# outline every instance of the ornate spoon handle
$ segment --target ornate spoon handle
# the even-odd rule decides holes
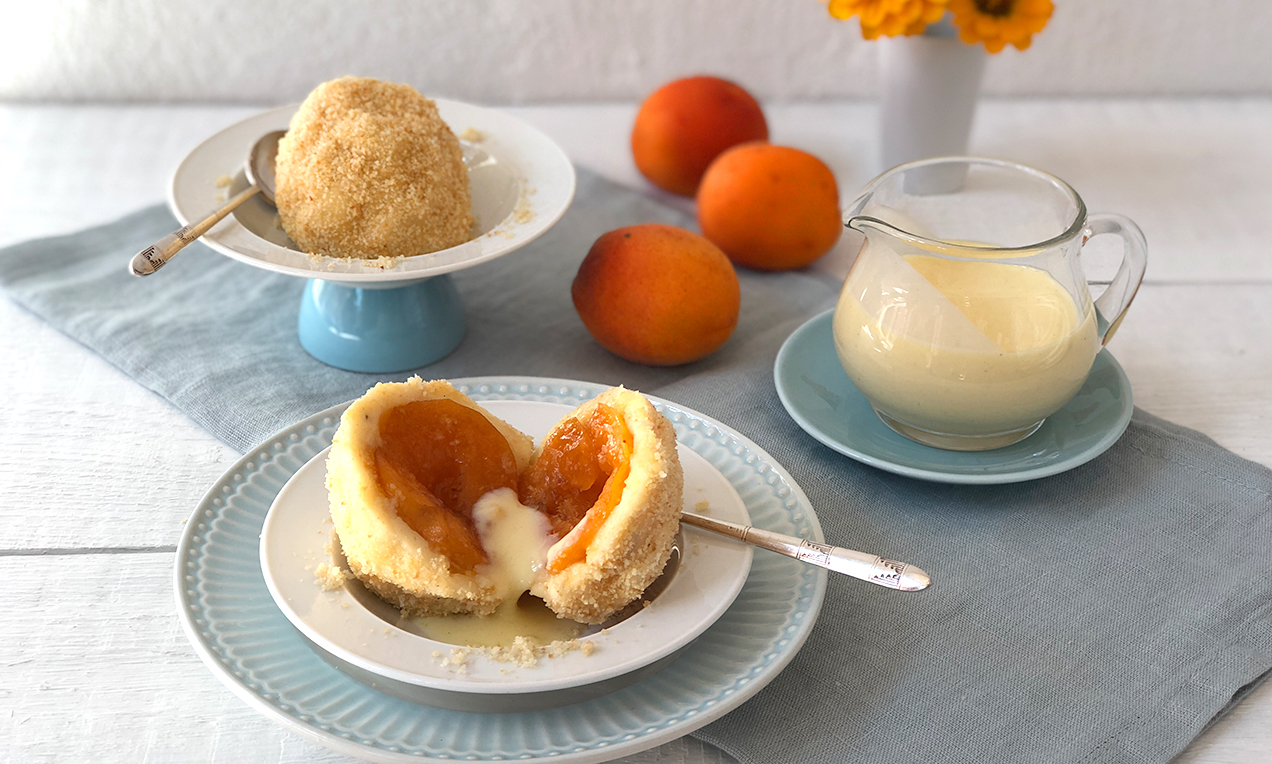
[[[769,531],[722,521],[688,512],[682,512],[682,520],[688,524],[740,540],[746,543],[862,580],[882,586],[903,591],[915,591],[927,588],[932,580],[922,569],[911,565],[848,549],[810,541]]]
[[[200,237],[214,225],[252,196],[261,190],[254,184],[238,194],[218,209],[199,222],[191,226],[185,226],[143,250],[132,258],[129,269],[134,276],[144,276],[152,274],[161,268],[182,249]]]

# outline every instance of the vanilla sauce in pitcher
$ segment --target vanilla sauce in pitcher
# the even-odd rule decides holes
[[[844,287],[833,318],[837,353],[851,380],[893,427],[909,425],[931,432],[981,437],[1030,427],[1063,406],[1083,384],[1099,346],[1094,309],[1088,300],[1083,313],[1072,296],[1046,270],[990,260],[955,259],[923,254],[899,254],[887,244],[867,241]]]

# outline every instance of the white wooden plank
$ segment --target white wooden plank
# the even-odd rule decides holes
[[[174,611],[170,585],[171,553],[0,557],[0,685],[0,760],[31,763],[63,761],[237,764],[241,762],[340,764],[352,761],[283,730],[236,698],[205,668],[186,641]],[[1262,764],[1268,749],[1267,730],[1272,727],[1272,687],[1270,683],[1192,745],[1179,762],[1186,764]],[[625,759],[626,764],[680,763],[717,764],[726,760],[717,750],[688,739]]]
[[[983,100],[974,126],[970,151],[1025,162],[1056,173],[1076,187],[1092,209],[1125,213],[1142,225],[1151,243],[1149,278],[1156,281],[1272,280],[1272,259],[1265,256],[1272,233],[1272,187],[1264,181],[1272,175],[1272,144],[1264,139],[1272,119],[1272,99],[1235,100]],[[163,200],[172,169],[190,147],[223,126],[257,110],[253,107],[162,106],[132,107],[34,106],[0,104],[0,148],[0,163],[0,246],[33,236],[73,230]],[[836,173],[845,203],[878,171],[876,109],[870,101],[817,104],[765,104],[773,141],[803,148],[823,158]],[[505,110],[534,122],[563,146],[572,159],[618,181],[651,191],[631,163],[628,137],[636,106],[630,103],[509,107]],[[689,201],[663,197],[687,209]]]
[[[971,144],[972,153],[1003,157],[1048,170],[1072,184],[1093,212],[1118,212],[1133,218],[1145,232],[1150,250],[1147,278],[1156,281],[1272,281],[1272,258],[1268,257],[1272,220],[1272,186],[1265,181],[1272,173],[1272,143],[1266,138],[1272,119],[1272,103],[1269,99],[1170,101],[1113,100],[1091,101],[1059,100],[993,103],[978,113]]]
[[[165,201],[169,179],[181,159],[197,144],[225,126],[260,110],[256,107],[27,105],[4,105],[0,107],[0,177],[6,180],[0,187],[0,246],[39,236],[59,234],[109,221],[146,205]]]
[[[1258,688],[1226,716],[1209,729],[1176,758],[1172,764],[1265,764],[1272,756],[1272,698],[1272,681],[1268,681]]]
[[[1272,123],[1272,100],[986,100],[981,103],[973,130],[969,153],[1007,158],[1055,173],[1074,186],[1092,211],[1119,212],[1132,218],[1144,229],[1150,245],[1149,279],[1158,282],[1272,281],[1272,259],[1267,254],[1272,235],[1272,183],[1272,143],[1266,140],[1267,126]],[[798,147],[819,156],[834,170],[845,205],[879,171],[877,112],[872,102],[765,104],[772,142]],[[637,106],[630,104],[521,107],[512,110],[557,139],[573,159],[621,183],[644,189],[673,205],[692,211],[692,201],[658,192],[641,178],[630,158],[628,139]]]
[[[354,761],[292,734],[250,708],[220,683],[196,656],[183,633],[173,607],[170,577],[173,556],[169,553],[22,557],[0,557],[0,690],[0,760],[18,762],[62,761],[223,763],[262,762],[334,764]],[[628,760],[630,764],[691,760],[705,764],[723,761],[716,749],[691,741],[679,741]]]
[[[259,717],[216,683],[185,644],[172,609],[168,585],[169,553],[3,557],[4,550],[172,546],[195,502],[237,455],[102,361],[0,298],[0,359],[0,401],[0,522],[7,529],[0,554],[0,759],[20,761],[338,761]],[[1272,100],[1241,102],[986,102],[972,146],[1056,171],[1077,186],[1094,208],[1122,211],[1137,219],[1150,235],[1152,285],[1144,288],[1112,347],[1130,375],[1139,406],[1202,431],[1240,454],[1272,466],[1272,305],[1272,286],[1175,285],[1168,282],[1269,281],[1272,259],[1261,256],[1269,231],[1269,145],[1261,139],[1272,116]],[[254,109],[182,107],[0,107],[0,244],[107,220],[162,197],[172,165],[191,143]],[[768,105],[774,141],[798,145],[828,158],[847,197],[873,173],[873,107],[860,104]],[[643,186],[627,155],[626,128],[636,107],[628,104],[515,109],[561,141],[571,155],[621,182]],[[1272,689],[1259,690],[1179,759],[1187,764],[1256,764],[1272,749]],[[159,432],[169,446],[157,477],[141,479],[136,470],[139,452]],[[650,761],[715,761],[692,745],[650,754]]]
[[[0,455],[0,520],[7,528],[0,549],[133,547],[174,546],[185,520],[211,483],[239,457],[236,453],[203,431],[171,405],[63,335],[6,300],[0,299],[0,358],[23,359],[21,363],[0,363]]]
[[[174,612],[170,578],[172,553],[30,557],[0,557],[0,640],[0,760],[18,762],[88,761],[95,762],[317,762],[328,764],[352,761],[294,736],[248,707],[212,676],[190,648]]]
[[[1150,285],[1142,288],[1109,348],[1125,368],[1132,385],[1136,405],[1156,415],[1207,434],[1223,446],[1248,459],[1272,467],[1272,333],[1272,285],[1229,286]]]

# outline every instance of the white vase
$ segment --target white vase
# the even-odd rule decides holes
[[[963,43],[946,20],[929,26],[924,35],[889,37],[878,39],[882,80],[881,127],[882,169],[925,158],[966,154],[986,56],[984,46]]]

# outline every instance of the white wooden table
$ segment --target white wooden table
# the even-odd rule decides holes
[[[0,297],[0,715],[0,760],[19,762],[348,762],[277,727],[239,701],[204,668],[182,634],[175,612],[170,571],[183,522],[208,487],[238,456],[107,363]],[[1147,280],[1112,347],[1130,377],[1139,406],[1200,431],[1242,456],[1272,466],[1272,184],[1272,101],[1047,101],[985,102],[974,132],[972,152],[1014,159],[1052,171],[1074,184],[1093,210],[1121,211],[1141,224],[1151,245]],[[96,224],[164,198],[169,174],[190,146],[222,127],[259,109],[228,107],[72,107],[0,106],[0,245]],[[877,171],[873,105],[867,104],[769,105],[773,140],[821,155],[836,171],[845,202]],[[556,138],[575,160],[623,183],[643,187],[627,151],[632,105],[510,108]],[[1178,760],[1190,764],[1251,764],[1272,762],[1272,683],[1266,684],[1192,745]],[[682,740],[632,760],[718,762],[718,753]],[[842,273],[842,252],[817,266]]]

